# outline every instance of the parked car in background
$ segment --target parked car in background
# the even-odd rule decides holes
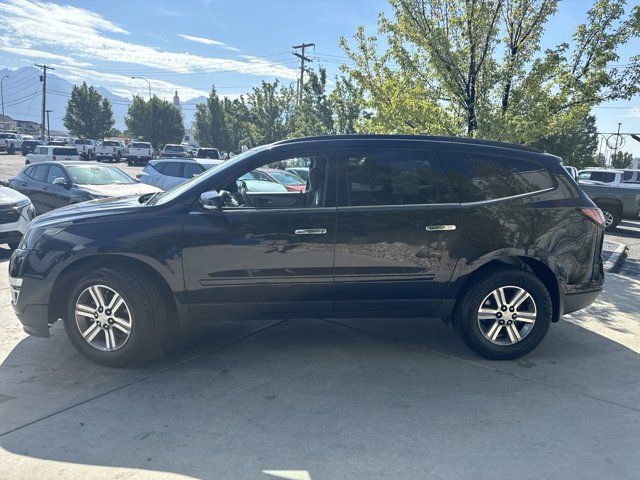
[[[175,158],[149,161],[146,166],[136,177],[143,183],[157,187],[163,190],[168,190],[203,172],[224,162],[220,160],[197,160]]]
[[[296,174],[285,170],[266,168],[261,168],[260,172],[264,173],[269,179],[282,185],[289,191],[294,192],[304,192],[306,188],[306,181]]]
[[[127,155],[127,149],[122,141],[109,140],[105,140],[97,145],[95,149],[95,158],[99,160],[101,159],[105,159],[113,161],[117,163],[118,162]]]
[[[11,187],[30,198],[38,215],[63,206],[98,198],[117,197],[154,193],[160,190],[151,186],[139,183],[117,167],[94,163],[88,163],[80,161],[65,161],[61,162],[44,162],[34,165],[27,166],[17,175],[8,181]]]
[[[285,169],[287,170],[285,171],[291,172],[297,175],[302,178],[305,182],[308,180],[309,171],[309,167],[290,167]]]
[[[25,140],[22,142],[21,151],[22,155],[25,156],[30,153],[32,153],[34,149],[38,146],[42,146],[43,142],[39,140],[33,139],[29,140]]]
[[[29,222],[35,217],[35,212],[31,202],[28,197],[13,189],[2,186],[0,188],[0,243],[6,243],[13,249],[17,248],[20,240],[27,229]]]
[[[154,150],[152,145],[148,142],[133,142],[129,145],[126,156],[128,165],[141,164],[145,164],[154,157]]]
[[[80,157],[75,147],[71,146],[64,146],[46,145],[44,146],[39,146],[35,147],[34,151],[26,156],[25,163],[26,165],[34,163],[49,161],[67,161],[80,160]]]
[[[215,148],[202,147],[204,148],[198,148],[195,154],[195,158],[199,158],[201,159],[205,158],[210,159],[221,159],[220,151]]]
[[[601,169],[591,168],[589,169],[579,171],[578,178],[578,182],[612,186],[624,186],[640,188],[640,181],[638,177],[638,171],[633,170],[615,169]]]
[[[637,220],[640,213],[640,189],[632,184],[619,183],[618,185],[602,184],[592,181],[584,181],[580,180],[579,184],[582,189],[601,210],[605,219],[605,225],[606,231],[612,231],[616,229],[622,219],[628,219]]]
[[[164,147],[160,154],[160,158],[189,158],[189,155],[186,149],[183,145],[168,144],[164,146]]]
[[[32,222],[8,265],[13,307],[27,334],[48,337],[50,324],[61,318],[72,344],[85,356],[102,365],[122,366],[156,351],[166,336],[186,332],[203,322],[229,319],[286,318],[313,316],[397,316],[442,317],[472,350],[487,358],[499,360],[518,358],[537,347],[560,316],[589,306],[601,292],[604,280],[601,254],[604,220],[600,211],[571,178],[557,157],[526,147],[496,142],[442,137],[345,135],[287,140],[248,151],[168,191],[148,197],[96,201],[59,210]],[[243,176],[260,167],[301,157],[311,158],[310,187],[307,192],[233,192]]]
[[[66,146],[71,145],[68,140],[62,139],[57,139],[47,142],[47,145],[62,146]]]
[[[5,152],[12,155],[17,151],[21,149],[23,138],[20,134],[14,133],[4,132],[0,132],[0,152]]]
[[[82,159],[89,160],[93,159],[95,157],[96,147],[98,142],[96,140],[86,139],[76,139],[72,142],[76,148],[78,153]]]

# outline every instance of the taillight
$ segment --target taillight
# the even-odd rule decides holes
[[[52,157],[52,161],[56,161],[56,157],[54,154]]]
[[[601,210],[597,208],[579,208],[578,211],[587,217],[600,227],[605,227],[605,218]]]

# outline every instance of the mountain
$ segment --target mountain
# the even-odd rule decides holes
[[[4,113],[15,120],[28,120],[40,123],[41,119],[41,84],[40,80],[41,70],[31,65],[14,70],[6,69],[0,69],[0,78],[8,76],[3,83]],[[74,84],[48,71],[47,76],[47,109],[52,111],[50,115],[50,130],[64,131],[63,118],[71,91]],[[106,88],[98,85],[94,85],[99,93],[111,102],[115,123],[115,127],[123,131],[126,127],[124,120],[131,99],[114,94]],[[190,129],[195,113],[195,104],[206,101],[206,97],[198,97],[182,103],[185,120],[185,127]]]

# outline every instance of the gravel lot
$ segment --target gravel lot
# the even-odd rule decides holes
[[[58,323],[52,329],[52,338],[41,339],[25,336],[10,306],[6,264],[10,251],[0,248],[0,479],[81,479],[271,479],[485,479],[502,478],[637,479],[640,468],[640,280],[632,274],[608,274],[602,297],[591,307],[553,325],[545,342],[533,353],[518,361],[492,362],[473,355],[456,339],[451,330],[436,319],[286,320],[275,322],[221,322],[166,358],[136,368],[108,369],[90,364],[75,352]],[[0,179],[7,180],[23,163],[23,157],[0,156]]]

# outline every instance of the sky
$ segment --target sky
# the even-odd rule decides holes
[[[340,36],[351,37],[357,26],[364,26],[368,33],[375,33],[378,13],[391,11],[386,0],[321,0],[317,1],[265,0],[192,0],[170,1],[109,0],[57,1],[0,0],[0,66],[13,69],[36,63],[45,63],[56,67],[55,74],[73,82],[87,81],[122,96],[147,95],[147,82],[130,76],[144,77],[151,82],[152,93],[168,99],[177,89],[183,101],[208,93],[213,81],[219,94],[234,97],[247,92],[262,80],[292,82],[298,77],[299,60],[291,54],[291,46],[303,43],[316,43],[307,53],[313,60],[312,66],[325,65],[331,80],[346,57],[338,44]],[[546,48],[568,40],[576,25],[583,21],[591,2],[586,0],[564,0],[560,5],[558,13],[549,23],[542,42]],[[640,97],[628,101],[612,102],[595,109],[600,132],[615,132],[620,121],[624,132],[640,132]],[[621,62],[640,51],[640,39],[634,39],[622,52]],[[640,143],[627,137],[623,148],[640,157]]]

